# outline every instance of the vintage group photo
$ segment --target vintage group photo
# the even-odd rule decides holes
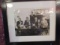
[[[15,23],[16,27],[15,25],[16,36],[24,36],[37,35],[49,35],[49,14],[46,12],[49,10],[45,9],[19,9],[21,10],[16,10],[15,13],[16,14],[15,18],[16,16],[15,21]]]
[[[8,27],[10,42],[33,42],[37,41],[35,42],[40,41],[38,42],[43,41],[41,42],[50,41],[55,41],[56,26],[56,13],[55,15],[56,11],[56,6],[54,1],[34,1],[30,2],[31,1],[27,2],[19,2],[11,3],[7,3],[7,17]]]

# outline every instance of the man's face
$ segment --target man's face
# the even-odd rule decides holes
[[[19,18],[19,21],[21,21],[21,18]]]
[[[47,19],[45,18],[47,17],[43,17],[43,20]]]
[[[26,18],[27,22],[29,19],[27,16]]]
[[[19,16],[16,17],[19,18]]]
[[[31,17],[33,14],[33,12],[31,12]]]

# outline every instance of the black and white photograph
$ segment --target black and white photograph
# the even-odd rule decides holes
[[[56,30],[55,32],[56,28],[56,13],[55,15],[56,11],[55,13],[56,8],[55,1],[34,1],[30,2],[15,2],[7,3],[7,15],[8,29],[10,42],[25,42],[38,41],[55,41],[55,37],[56,39],[55,34]]]
[[[16,28],[15,26],[16,36],[25,36],[38,35],[49,35],[50,25],[49,26],[50,22],[49,24],[50,19],[49,16],[50,18],[49,14],[50,16],[49,11],[48,9],[20,9],[15,11],[16,19],[15,17],[15,22]]]

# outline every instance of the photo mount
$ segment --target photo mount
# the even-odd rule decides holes
[[[5,35],[6,45],[10,44],[13,45],[17,45],[18,43],[18,45],[22,42],[10,42],[9,39],[10,41],[9,36],[8,30],[8,26],[7,22],[8,24],[7,19],[7,8],[6,3],[3,3],[1,7],[2,7],[3,19],[4,25],[4,29]],[[44,45],[48,43],[48,45],[52,44],[53,45],[54,45],[54,43],[57,41],[39,41],[41,42],[37,41],[32,41],[35,45],[35,43],[42,44]],[[32,42],[27,42],[30,43]],[[43,43],[44,43],[45,44],[43,44]],[[38,44],[36,44],[36,45],[37,45]]]

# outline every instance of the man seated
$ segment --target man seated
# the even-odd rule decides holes
[[[42,28],[47,28],[48,27],[48,23],[45,17],[43,17],[41,23]]]
[[[46,18],[47,17],[43,17],[41,21],[41,27],[44,33],[45,32],[47,35],[49,28],[48,30],[48,26],[49,26],[47,21]]]
[[[28,29],[29,29],[30,23],[30,21],[28,17],[26,17],[26,19],[24,23],[25,28]]]

